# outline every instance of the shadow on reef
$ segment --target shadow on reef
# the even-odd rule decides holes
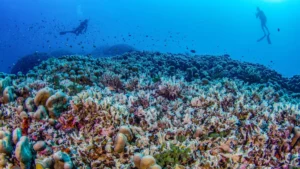
[[[97,48],[93,51],[91,53],[92,56],[97,57],[107,57],[111,56],[122,55],[128,52],[138,51],[135,48],[129,45],[125,44],[116,44],[118,45],[108,46],[101,46]]]
[[[32,54],[27,55],[19,59],[13,67],[12,67],[11,72],[12,74],[16,74],[19,72],[23,72],[21,73],[25,74],[30,70],[34,68],[32,67],[38,66],[41,62],[46,60],[52,57],[58,58],[66,55],[73,55],[73,53],[65,50],[56,50],[58,51],[54,51],[49,54],[47,53],[40,53],[36,52]]]
[[[35,66],[38,66],[41,62],[50,58],[50,57],[51,56],[46,53],[32,53],[34,54],[27,55],[19,59],[13,67],[12,66],[11,73],[14,74],[18,74],[16,73],[21,72],[25,74]]]

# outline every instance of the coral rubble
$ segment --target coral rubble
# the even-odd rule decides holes
[[[235,61],[226,56],[198,56],[192,57],[154,52],[134,52],[111,58],[94,58],[74,55],[48,59],[25,74],[0,74],[0,168],[46,168],[63,169],[80,168],[84,169],[99,168],[135,168],[139,169],[184,168],[190,169],[199,168],[277,168],[300,167],[300,121],[298,77],[284,78],[276,72],[259,65]]]

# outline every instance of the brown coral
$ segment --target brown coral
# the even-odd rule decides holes
[[[36,106],[43,105],[45,106],[48,99],[48,98],[52,95],[53,91],[51,88],[45,87],[47,88],[40,89],[37,93],[34,99],[34,102]]]
[[[49,116],[52,118],[57,118],[62,112],[63,111],[68,107],[68,96],[62,92],[58,92],[48,98],[46,102],[46,106],[49,112]]]

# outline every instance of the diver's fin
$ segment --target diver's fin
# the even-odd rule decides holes
[[[265,34],[264,36],[258,39],[257,42],[259,42],[263,40],[266,36]]]

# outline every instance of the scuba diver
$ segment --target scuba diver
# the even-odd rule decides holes
[[[72,33],[76,34],[77,37],[79,34],[82,34],[86,32],[88,24],[88,19],[84,19],[86,20],[82,21],[78,27],[71,31],[66,31],[60,32],[60,35],[65,35],[67,33]]]
[[[266,36],[267,38],[267,40],[269,44],[271,44],[270,35],[270,33],[268,27],[266,26],[267,20],[266,16],[262,10],[261,11],[259,7],[257,7],[256,19],[257,18],[259,18],[261,22],[261,27],[264,33],[264,36],[257,40],[257,42],[258,42],[262,41]]]

